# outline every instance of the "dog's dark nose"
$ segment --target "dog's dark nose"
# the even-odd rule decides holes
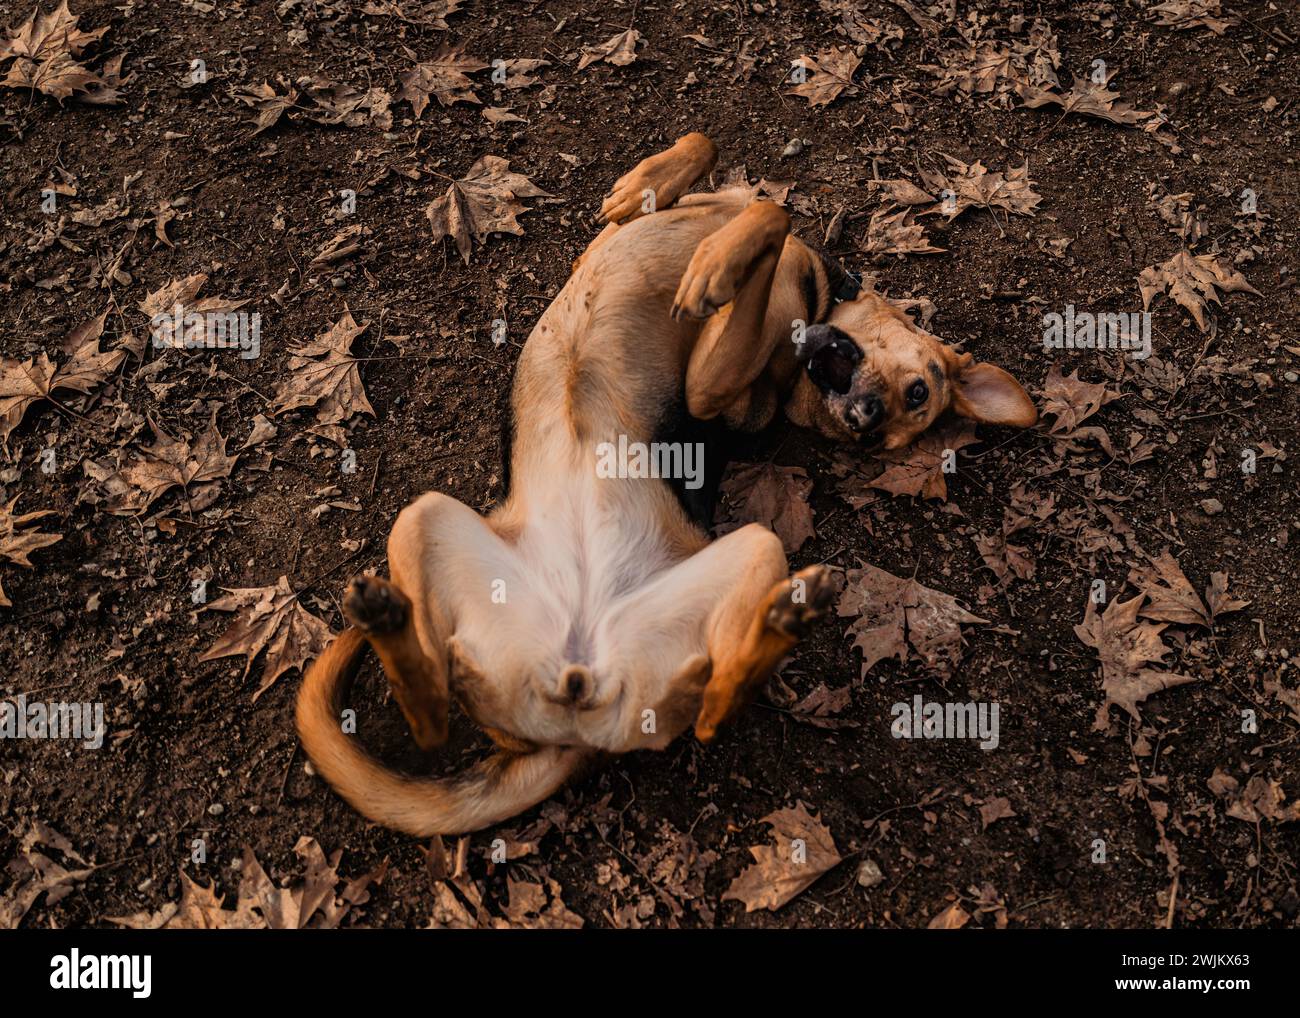
[[[847,411],[848,424],[857,432],[864,433],[875,430],[883,421],[885,414],[885,410],[883,402],[877,394],[868,394],[851,403]]]

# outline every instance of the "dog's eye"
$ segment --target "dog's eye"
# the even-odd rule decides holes
[[[824,391],[831,390],[838,394],[844,394],[851,388],[853,373],[862,355],[860,350],[850,341],[846,342],[836,341],[823,347],[814,354],[808,364],[808,372],[813,382]]]
[[[907,404],[909,408],[915,408],[925,403],[929,395],[929,388],[923,380],[917,379],[908,389],[906,395]]]

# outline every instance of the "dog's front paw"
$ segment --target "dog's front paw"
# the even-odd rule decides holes
[[[700,242],[680,282],[671,310],[673,320],[681,320],[684,316],[699,319],[706,319],[735,298],[744,264],[737,261],[725,244],[717,242],[717,234]]]
[[[768,626],[794,639],[801,639],[806,636],[815,622],[824,616],[835,595],[835,586],[832,570],[825,566],[815,565],[804,569],[795,574],[777,595],[768,611],[766,621]]]
[[[411,603],[404,593],[388,580],[372,575],[358,575],[351,580],[343,602],[344,614],[353,625],[366,634],[387,634],[400,630],[409,620]]]

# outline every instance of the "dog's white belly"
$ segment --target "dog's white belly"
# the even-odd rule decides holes
[[[511,716],[507,730],[519,737],[549,744],[579,744],[618,752],[647,744],[644,712],[658,707],[668,684],[689,657],[702,651],[709,600],[664,580],[678,562],[644,493],[625,486],[662,483],[654,480],[604,479],[585,472],[527,493],[527,520],[499,564],[505,601],[494,611],[475,612],[460,620],[456,635],[491,680],[505,685]],[[563,678],[574,665],[584,669],[591,687],[579,703],[563,703]]]

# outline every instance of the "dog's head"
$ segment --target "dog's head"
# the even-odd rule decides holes
[[[1008,372],[988,363],[974,363],[971,354],[957,352],[914,324],[904,313],[875,294],[864,292],[858,299],[837,304],[827,323],[807,327],[800,353],[803,364],[790,409],[798,424],[812,427],[830,437],[886,449],[906,447],[947,409],[979,422],[1027,427],[1037,421],[1037,409],[1021,385]]]

